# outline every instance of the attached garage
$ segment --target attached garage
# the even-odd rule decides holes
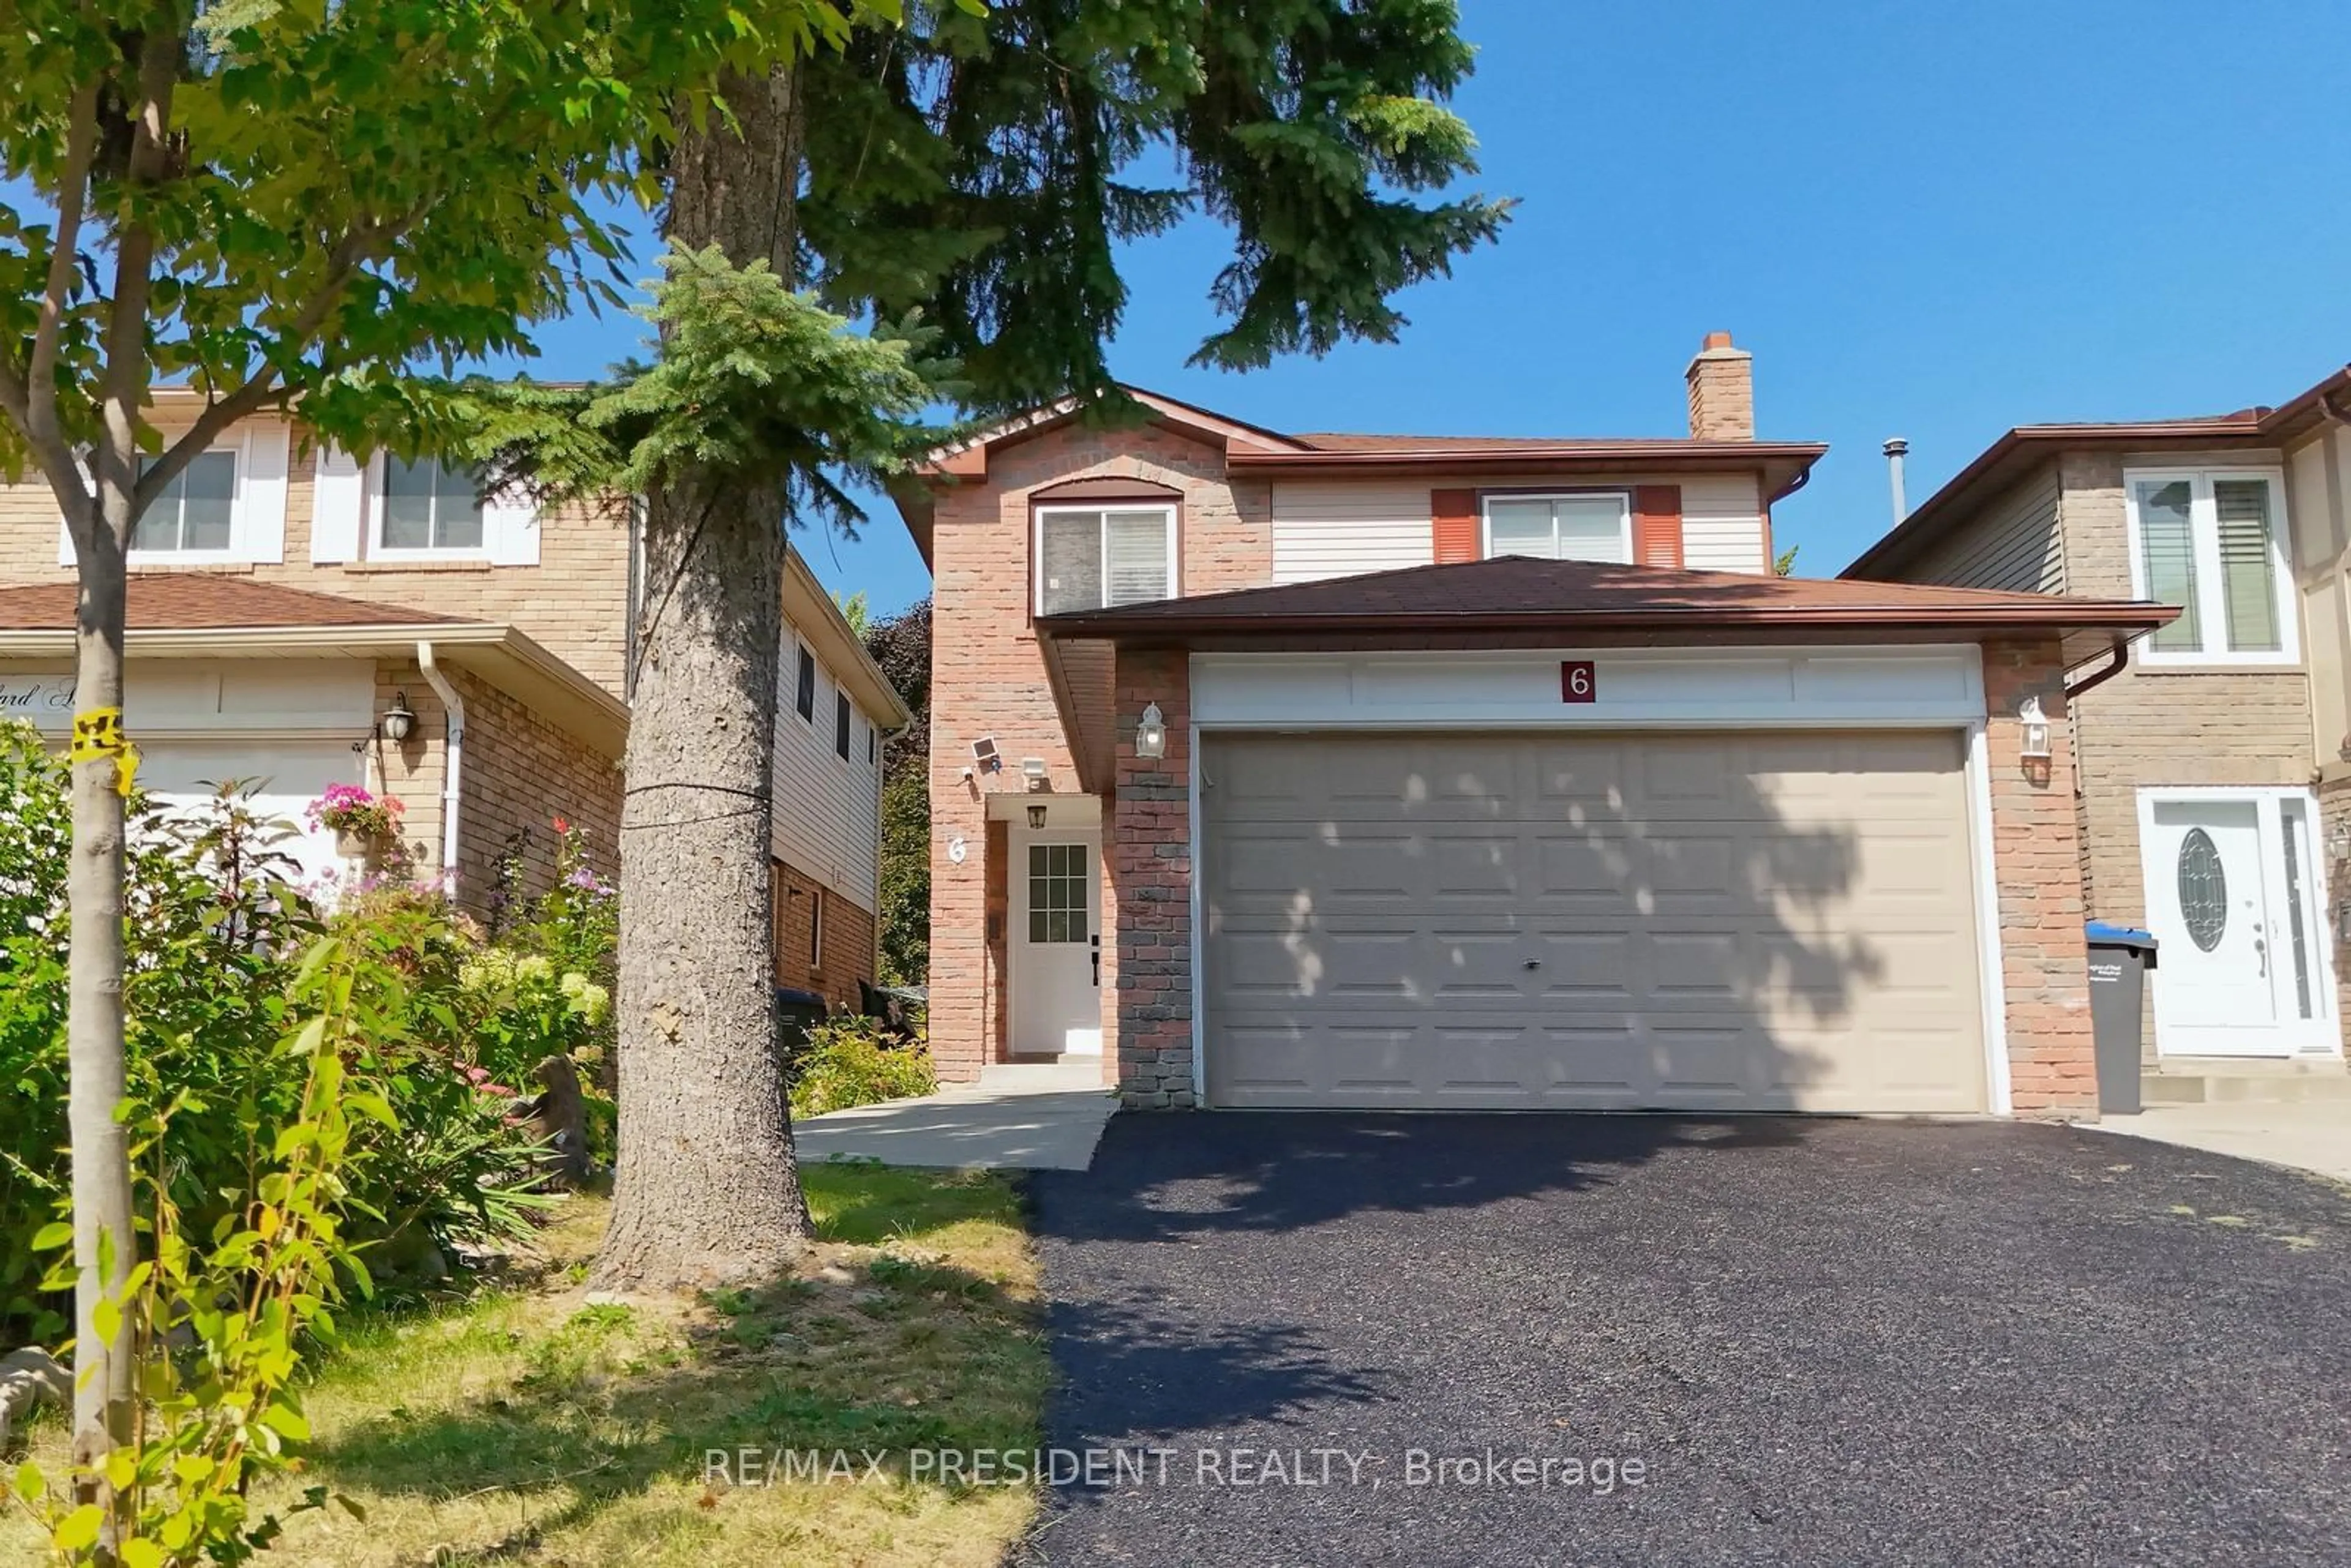
[[[1234,1107],[1557,1108],[1970,1113],[1988,1108],[1972,845],[1961,733],[1958,732],[1208,734],[1201,745],[1204,1035],[1207,1103]]]
[[[1928,1114],[2095,1112],[2067,703],[2072,684],[2176,612],[2143,603],[1503,557],[1040,617],[1035,625],[1083,789],[1102,799],[1105,1037],[1126,1103],[1140,1107],[1619,1110]]]

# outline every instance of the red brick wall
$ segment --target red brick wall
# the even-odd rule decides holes
[[[1031,630],[1030,494],[1048,486],[1092,476],[1141,479],[1182,492],[1180,576],[1187,595],[1265,583],[1272,570],[1270,488],[1261,483],[1228,484],[1218,449],[1158,426],[1099,432],[1071,425],[994,453],[986,481],[943,491],[935,509],[933,557],[935,584],[931,798],[933,802],[931,1042],[942,1079],[967,1082],[1002,1055],[1007,1026],[1003,970],[1003,830],[986,821],[986,793],[1022,790],[1021,758],[1042,758],[1055,790],[1077,789],[1072,758]],[[964,780],[974,739],[993,735],[1005,763],[1002,772]],[[947,846],[960,836],[967,851],[961,865],[951,861]]]
[[[875,977],[875,924],[873,915],[836,893],[822,890],[815,880],[780,859],[771,862],[775,940],[775,984],[820,994],[833,1009],[855,1010],[862,1006],[859,982],[872,983]],[[811,936],[820,894],[823,903],[823,934],[817,964],[810,965]]]
[[[2064,665],[2054,640],[1989,643],[1983,650],[1989,768],[2012,1103],[2018,1115],[2096,1115],[2097,1102],[2089,1007],[2072,735],[2063,692]],[[2046,764],[2023,761],[2018,707],[2027,695],[2037,695],[2050,722],[2052,758]]]
[[[1117,663],[1117,794],[1104,837],[1111,897],[1104,917],[1115,923],[1115,955],[1105,977],[1117,998],[1115,1020],[1105,1022],[1104,1052],[1115,1054],[1121,1098],[1131,1106],[1187,1107],[1196,1103],[1192,1066],[1192,932],[1188,660],[1184,651],[1121,651]],[[1164,758],[1139,758],[1134,749],[1135,715],[1155,701],[1167,726]]]

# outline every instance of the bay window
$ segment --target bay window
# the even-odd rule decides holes
[[[1167,506],[1114,506],[1092,507],[1040,507],[1035,513],[1035,612],[1044,615],[1096,610],[1176,596],[1176,528],[1175,507]]]
[[[2284,538],[2280,476],[2266,471],[2132,471],[2124,477],[2133,591],[2137,597],[2182,607],[2180,619],[2149,635],[2141,651],[2145,663],[2289,664],[2300,657]]]

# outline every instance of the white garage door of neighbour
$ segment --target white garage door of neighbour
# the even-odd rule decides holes
[[[252,799],[252,809],[264,819],[279,819],[292,832],[273,848],[294,858],[301,868],[300,881],[313,881],[341,867],[332,830],[312,830],[304,813],[329,783],[359,780],[360,760],[344,742],[224,742],[157,741],[143,747],[138,780],[152,796],[173,807],[196,805],[214,797],[215,785],[233,779],[257,782],[261,788]]]
[[[1206,1082],[1209,1103],[1223,1105],[1976,1113],[1987,1103],[1970,830],[1960,738],[1955,731],[1860,734],[1209,735],[1202,747]]]

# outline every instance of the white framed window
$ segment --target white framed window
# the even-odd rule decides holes
[[[2300,659],[2294,598],[2286,549],[2283,475],[2273,469],[2130,469],[2124,476],[2127,540],[2135,597],[2182,606],[2180,619],[2141,640],[2140,655],[2146,664],[2291,665]]]
[[[1040,615],[1094,610],[1176,597],[1177,578],[1176,508],[1166,505],[1130,505],[1105,507],[1039,507],[1034,518],[1035,606]]]
[[[1516,555],[1543,559],[1628,563],[1634,560],[1633,512],[1629,492],[1575,492],[1549,495],[1493,495],[1483,498],[1484,557]]]
[[[196,455],[151,504],[132,531],[129,547],[131,563],[211,559],[228,559],[235,557],[242,446],[211,448]],[[152,459],[141,460],[142,476],[152,465]]]
[[[473,559],[486,557],[485,517],[476,471],[426,456],[411,462],[387,455],[381,465],[380,487],[371,509],[371,556]]]

